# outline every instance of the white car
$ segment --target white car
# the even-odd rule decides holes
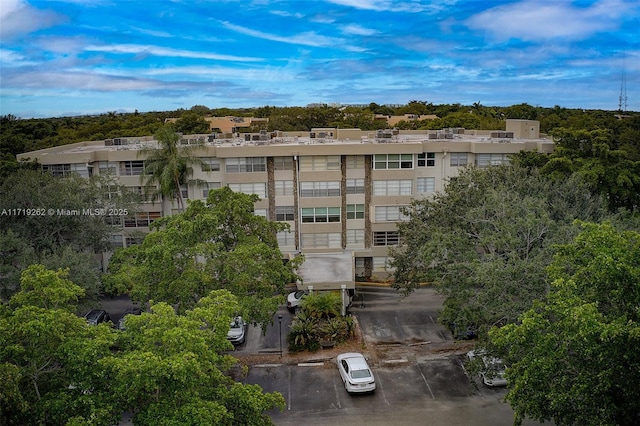
[[[507,381],[505,377],[505,372],[506,368],[503,361],[501,359],[487,356],[483,350],[476,351],[472,350],[467,353],[467,358],[471,361],[479,358],[482,369],[479,373],[483,383],[487,386],[493,387],[498,386],[507,386]]]
[[[338,369],[346,390],[351,393],[370,392],[374,391],[376,387],[374,376],[363,355],[359,353],[345,353],[337,356],[337,361]]]
[[[299,307],[303,300],[308,294],[308,292],[304,290],[299,290],[291,293],[287,297],[287,303],[286,305],[289,310],[292,311]]]
[[[236,316],[232,321],[230,325],[230,330],[228,331],[227,338],[234,346],[239,345],[245,342],[246,332],[246,324],[240,316]]]

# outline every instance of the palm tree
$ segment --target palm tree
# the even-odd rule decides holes
[[[152,193],[152,202],[160,198],[164,201],[166,197],[177,200],[180,211],[184,211],[184,200],[182,195],[181,186],[201,182],[190,179],[193,173],[193,164],[202,165],[202,160],[194,154],[203,144],[179,146],[180,137],[175,131],[171,124],[166,124],[155,132],[154,137],[158,142],[158,147],[147,147],[139,150],[139,156],[145,156],[144,168],[141,178],[145,186],[145,196],[147,187],[157,188]]]

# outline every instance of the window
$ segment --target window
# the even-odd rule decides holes
[[[417,193],[430,193],[435,191],[435,178],[433,177],[418,177],[417,180]]]
[[[346,215],[347,219],[364,219],[364,204],[348,204],[346,207]]]
[[[124,221],[124,227],[147,227],[155,220],[161,217],[161,212],[140,212],[132,215],[125,216]]]
[[[121,228],[123,225],[123,221],[122,216],[116,216],[109,215],[105,216],[105,224],[109,226],[117,227]]]
[[[42,170],[45,172],[50,172],[53,176],[60,177],[69,174],[71,169],[70,164],[60,164],[56,165],[42,165]]]
[[[268,219],[268,213],[267,209],[254,209],[254,215],[257,216],[262,217],[266,219]]]
[[[291,180],[277,180],[274,182],[275,186],[275,196],[293,195],[294,193],[293,188],[294,190],[293,181]]]
[[[400,209],[405,206],[395,205],[397,206],[375,206],[375,222],[390,222],[403,221],[408,219],[407,216],[401,213]]]
[[[333,155],[331,156],[300,156],[300,171],[331,171],[340,170],[340,155]]]
[[[221,188],[221,182],[206,182],[202,189],[202,195],[205,200],[208,196],[210,191],[213,190]]]
[[[202,171],[206,172],[219,171],[220,171],[220,161],[218,158],[212,157],[205,157],[203,158],[202,159]]]
[[[364,181],[364,179],[347,179],[346,182],[346,193],[349,194],[364,194],[365,190]]]
[[[301,219],[303,223],[317,223],[336,222],[340,222],[340,207],[317,207],[313,208],[301,208]]]
[[[374,169],[413,169],[413,154],[376,154],[374,157]]]
[[[126,239],[126,246],[129,247],[133,245],[137,245],[142,243],[145,237],[143,236],[127,236]]]
[[[100,187],[102,188],[105,199],[109,199],[109,200],[118,198],[120,194],[120,192],[119,188],[117,184],[106,184]],[[132,190],[134,189],[132,188],[128,188]]]
[[[262,199],[267,198],[266,189],[266,183],[230,183],[228,186],[232,191],[237,192],[241,192],[247,194],[254,194],[258,195]]]
[[[293,232],[286,230],[288,231],[281,231],[277,233],[277,238],[278,244],[280,247],[291,246],[295,246],[295,235]]]
[[[400,244],[399,234],[398,231],[381,231],[373,233],[373,246],[392,246]]]
[[[450,166],[462,166],[467,165],[468,161],[468,154],[466,153],[460,153],[452,152],[454,153],[450,153]]]
[[[476,166],[480,168],[489,167],[487,166],[506,164],[510,164],[509,154],[477,154],[476,159]]]
[[[341,238],[340,233],[312,233],[310,234],[302,234],[301,239],[302,247],[309,248],[341,248]]]
[[[274,157],[274,169],[277,170],[293,170],[293,158],[291,157]]]
[[[123,244],[123,236],[120,234],[111,234],[109,237],[109,242],[112,248],[119,248],[124,247]]]
[[[421,153],[417,155],[417,163],[418,167],[434,167],[435,165],[435,153],[431,152],[427,153]]]
[[[404,195],[412,195],[412,180],[378,180],[373,182],[373,195],[383,196]]]
[[[105,161],[99,161],[98,164],[98,170],[99,174],[103,176],[106,175],[111,175],[115,176],[117,167],[117,163]]]
[[[276,221],[293,221],[294,219],[295,210],[294,206],[276,206]]]
[[[187,185],[180,185],[181,195],[183,199],[187,199],[189,198],[188,193],[188,189]]]
[[[266,157],[247,157],[245,158],[229,158],[225,160],[225,171],[229,173],[262,172],[266,171]]]
[[[372,258],[373,268],[373,272],[385,272],[393,269],[388,267],[388,257],[384,256],[380,256],[378,257],[374,257]]]
[[[144,161],[135,160],[137,161],[120,161],[120,176],[137,176],[142,174],[144,170]]]
[[[133,186],[131,187],[126,187],[129,191],[137,195],[142,202],[147,202],[152,201],[154,193],[157,191],[157,188],[153,186]]]
[[[301,182],[300,197],[313,197],[336,196],[340,196],[340,182],[328,182],[321,181],[317,182]]]
[[[89,178],[89,170],[88,166],[84,163],[75,163],[73,164],[62,164],[42,165],[42,170],[46,172],[50,172],[54,176],[58,177],[67,176],[72,173],[76,173],[80,176],[85,178]]]
[[[365,161],[364,156],[360,155],[355,156],[351,155],[347,155],[346,158],[346,168],[349,169],[364,169],[365,165]]]
[[[364,229],[348,229],[347,228],[346,233],[347,244],[364,244]]]

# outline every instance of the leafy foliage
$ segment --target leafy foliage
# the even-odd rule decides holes
[[[201,297],[216,289],[227,289],[240,299],[240,311],[245,317],[264,325],[268,324],[281,301],[285,284],[295,281],[294,269],[297,261],[282,264],[282,255],[277,244],[276,233],[288,225],[269,221],[252,213],[257,196],[233,192],[227,187],[210,192],[206,205],[198,200],[191,202],[185,212],[166,217],[154,222],[154,231],[148,234],[141,244],[117,251],[111,259],[109,273],[105,278],[107,290],[118,293],[128,292],[133,299],[144,303],[150,300],[166,302],[177,307],[181,312],[194,306]]]
[[[500,166],[485,169],[467,168],[449,182],[444,191],[431,198],[415,200],[408,212],[409,220],[398,224],[399,233],[406,245],[391,250],[392,257],[390,264],[394,269],[394,286],[408,294],[423,283],[434,283],[445,297],[444,309],[439,320],[452,328],[463,330],[475,327],[483,336],[491,325],[515,321],[519,314],[529,308],[532,301],[544,295],[549,288],[544,268],[551,262],[554,244],[569,242],[577,230],[572,225],[573,219],[600,220],[606,213],[605,204],[595,197],[575,178],[560,182],[551,182],[532,171],[519,167]]]
[[[560,246],[549,272],[553,281],[549,294],[523,314],[518,323],[492,330],[490,336],[495,346],[506,355],[511,364],[506,376],[511,384],[506,398],[515,410],[517,425],[527,416],[540,421],[553,420],[556,425],[600,425],[605,424],[636,425],[640,408],[640,390],[637,385],[640,378],[640,356],[637,351],[640,341],[640,233],[629,231],[618,231],[610,224],[586,224],[572,243]]]
[[[314,292],[304,298],[293,320],[287,338],[290,352],[306,351],[314,351],[319,349],[321,341],[343,342],[353,337],[354,327],[353,317],[347,316],[341,316],[341,299],[338,293],[330,292]]]
[[[11,299],[10,304],[0,306],[0,389],[0,423],[8,425],[40,424],[45,425],[116,425],[124,411],[134,412],[134,423],[140,425],[214,424],[231,426],[239,424],[268,425],[272,424],[265,411],[284,407],[283,395],[265,393],[257,385],[244,385],[233,380],[228,371],[237,361],[225,352],[232,346],[226,338],[231,319],[239,309],[237,299],[226,290],[213,291],[202,298],[193,308],[180,315],[166,303],[151,304],[150,312],[128,318],[126,331],[117,331],[104,324],[92,327],[74,313],[74,302],[84,291],[67,279],[65,271],[51,271],[35,264],[22,274],[22,290]]]
[[[109,237],[113,227],[106,222],[104,215],[62,214],[58,212],[116,208],[128,210],[133,213],[135,196],[123,187],[116,184],[112,177],[96,176],[86,179],[74,174],[64,177],[55,177],[50,174],[32,170],[20,170],[5,180],[0,187],[0,215],[0,295],[6,301],[18,288],[20,275],[30,264],[41,263],[50,268],[69,268],[71,278],[85,288],[85,298],[95,300],[99,291],[99,265],[94,255],[110,248]],[[11,212],[23,212],[29,209],[42,214],[17,214]],[[108,196],[105,187],[110,187]]]
[[[202,160],[194,154],[202,145],[195,145],[179,146],[180,138],[171,124],[167,124],[157,130],[154,137],[158,142],[159,148],[150,147],[139,150],[139,155],[145,158],[143,173],[141,177],[146,188],[158,188],[151,194],[154,201],[160,198],[164,201],[165,197],[177,200],[179,208],[183,211],[185,206],[180,186],[196,182],[190,179],[193,174],[193,165],[202,165]]]

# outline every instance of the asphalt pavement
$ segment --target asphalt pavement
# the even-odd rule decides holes
[[[275,313],[272,324],[264,332],[256,326],[248,326],[246,342],[236,347],[234,354],[248,364],[248,374],[238,379],[246,383],[259,384],[265,391],[282,393],[286,403],[285,411],[274,410],[268,413],[276,425],[395,425],[488,426],[513,424],[513,411],[503,400],[506,388],[490,388],[481,384],[477,377],[470,377],[464,367],[464,354],[473,346],[473,342],[455,342],[448,330],[437,322],[438,313],[442,306],[442,298],[431,288],[421,288],[406,298],[389,287],[358,286],[350,312],[356,317],[363,341],[361,351],[368,360],[377,382],[377,389],[373,394],[353,395],[346,393],[335,363],[335,354],[340,352],[340,348],[303,355],[287,353],[286,337],[293,315],[283,306]],[[102,300],[101,307],[109,312],[115,323],[132,303],[126,295]],[[537,422],[525,421],[524,426],[537,425]]]

